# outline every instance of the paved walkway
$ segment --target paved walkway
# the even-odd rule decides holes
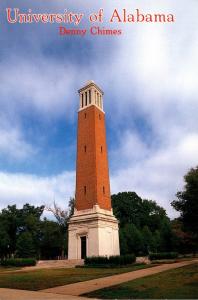
[[[165,271],[173,269],[192,264],[193,263],[198,262],[198,260],[192,260],[190,261],[186,261],[169,264],[165,264],[153,267],[146,269],[139,270],[126,273],[100,278],[87,281],[75,283],[57,287],[42,290],[42,292],[58,294],[67,295],[73,295],[77,296],[100,289],[119,284],[125,282],[133,280],[139,278],[152,275],[155,274]]]
[[[88,299],[90,300],[90,298],[80,297],[68,295],[60,295],[51,293],[47,293],[31,291],[20,290],[8,289],[1,289],[0,287],[0,300],[84,300]]]

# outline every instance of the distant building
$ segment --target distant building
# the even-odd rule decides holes
[[[103,110],[103,92],[93,81],[89,81],[86,85],[79,90],[80,104],[78,115],[77,161],[76,166],[76,194],[74,215],[70,218],[69,227],[69,236],[68,259],[80,259],[89,256],[102,256],[119,255],[120,252],[119,247],[118,222],[112,213],[110,188],[107,149],[106,141],[105,118],[105,114]]]

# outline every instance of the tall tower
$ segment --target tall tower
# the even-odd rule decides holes
[[[108,164],[106,139],[105,120],[105,114],[103,110],[103,92],[93,81],[89,81],[86,85],[79,90],[80,102],[78,116],[77,158],[76,167],[76,189],[75,210],[73,215],[70,219],[69,226],[69,240],[68,259],[81,259],[87,256],[118,255],[119,251],[118,222],[113,214],[111,204],[110,188]]]

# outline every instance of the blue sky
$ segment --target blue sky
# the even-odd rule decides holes
[[[91,78],[104,90],[104,106],[106,114],[107,135],[112,193],[129,190],[136,191],[141,197],[155,200],[166,209],[170,218],[177,214],[169,204],[175,198],[175,194],[183,185],[183,175],[192,167],[196,167],[198,160],[198,57],[198,21],[197,17],[198,3],[194,0],[185,1],[177,0],[148,1],[144,0],[136,1],[97,1],[97,4],[92,1],[28,1],[2,0],[0,4],[0,173],[0,208],[16,203],[20,206],[27,202],[37,205],[44,204],[50,205],[55,199],[61,207],[67,207],[69,197],[74,195],[75,182],[76,132],[77,121],[78,97],[77,90]],[[64,9],[85,13],[85,18],[78,27],[88,29],[91,25],[85,20],[89,13],[103,7],[105,14],[104,23],[97,26],[108,28],[123,29],[123,35],[114,37],[108,36],[62,37],[58,35],[58,24],[8,24],[6,20],[6,7],[17,8],[26,13],[29,8],[34,12],[47,12],[62,13]],[[120,11],[125,7],[131,14],[137,8],[145,12],[167,12],[176,14],[176,22],[172,24],[114,24],[110,26],[108,20],[115,7]],[[72,24],[66,26],[72,29]]]

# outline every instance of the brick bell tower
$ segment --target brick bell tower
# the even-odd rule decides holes
[[[87,256],[102,256],[119,255],[118,221],[112,213],[107,152],[105,122],[105,114],[103,110],[103,92],[93,81],[89,81],[86,85],[79,90],[80,102],[78,114],[77,160],[76,165],[76,191],[75,208],[74,213],[69,222],[69,236],[68,259],[81,259]]]

